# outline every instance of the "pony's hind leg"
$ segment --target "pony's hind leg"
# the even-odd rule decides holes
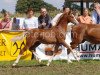
[[[41,43],[40,42],[36,42],[33,46],[30,47],[30,52],[31,50],[33,54],[32,57],[33,60],[34,56],[36,57],[39,62],[41,62],[41,60],[37,53],[36,52],[36,47],[38,47]]]
[[[35,51],[33,51],[33,53],[36,58],[36,61],[37,59],[39,63],[41,63],[41,59]]]
[[[53,59],[56,55],[56,53],[54,53],[52,57],[48,60],[47,66],[49,66]]]
[[[16,66],[18,63],[20,59],[23,54],[27,49],[27,46],[25,46],[20,52],[16,60],[13,64],[12,66]]]
[[[53,59],[56,55],[58,51],[59,46],[58,43],[55,47],[54,52],[52,56],[48,61],[47,66],[49,66]]]

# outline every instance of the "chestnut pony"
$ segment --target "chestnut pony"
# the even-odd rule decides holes
[[[53,58],[55,56],[59,46],[62,45],[70,50],[76,59],[77,59],[77,58],[74,53],[72,49],[65,41],[67,30],[67,24],[70,22],[76,23],[76,21],[74,17],[70,11],[67,15],[67,13],[63,14],[62,14],[57,23],[56,26],[49,29],[35,29],[29,30],[25,32],[24,32],[22,36],[17,36],[11,39],[11,41],[15,42],[15,41],[24,39],[26,35],[26,43],[25,47],[21,50],[16,60],[13,65],[13,66],[17,66],[16,65],[19,61],[19,60],[24,52],[28,49],[33,52],[34,55],[38,58],[39,58],[35,51],[34,51],[36,47],[38,47],[41,43],[46,44],[54,44],[55,46],[54,53],[52,57],[52,58],[49,59],[48,62],[47,66],[49,66],[49,65]],[[30,47],[32,47],[32,51],[31,49]]]
[[[78,24],[74,26],[73,26],[71,31],[72,33],[72,42],[70,44],[72,49],[75,49],[79,44],[84,42],[87,41],[93,44],[100,44],[100,25],[98,24],[88,24],[80,23],[82,24]],[[68,53],[70,53],[70,51],[68,48]]]

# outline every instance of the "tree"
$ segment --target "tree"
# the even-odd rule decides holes
[[[80,10],[81,8],[79,5],[75,4],[69,0],[65,0],[64,5],[66,7],[73,8],[71,9],[76,9]]]
[[[18,0],[16,6],[16,12],[21,13],[25,13],[27,9],[31,7],[32,9],[33,7],[35,11],[39,11],[41,7],[45,7],[49,10],[56,10],[56,7],[54,7],[50,4],[47,3],[42,0]]]
[[[69,0],[65,0],[64,5],[66,7],[67,7],[71,8],[72,2]]]
[[[2,9],[1,12],[3,14],[6,12],[8,12],[4,9]]]

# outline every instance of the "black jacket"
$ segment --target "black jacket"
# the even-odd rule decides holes
[[[37,28],[45,29],[46,28],[47,29],[51,27],[51,18],[47,13],[46,17],[43,17],[41,14],[38,18],[39,27]],[[46,26],[43,26],[42,23],[45,22],[46,24]]]

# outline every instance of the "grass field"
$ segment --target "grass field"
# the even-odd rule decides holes
[[[40,65],[37,61],[33,60],[31,61],[20,61],[17,67],[16,68],[12,68],[12,66],[11,66],[13,62],[0,62],[0,75],[100,75],[100,61],[98,60],[87,60],[78,62],[74,61],[74,62],[70,64],[66,63],[68,62],[64,60],[62,61],[53,61],[51,65],[49,67],[45,66],[46,62],[47,61],[43,61]]]

